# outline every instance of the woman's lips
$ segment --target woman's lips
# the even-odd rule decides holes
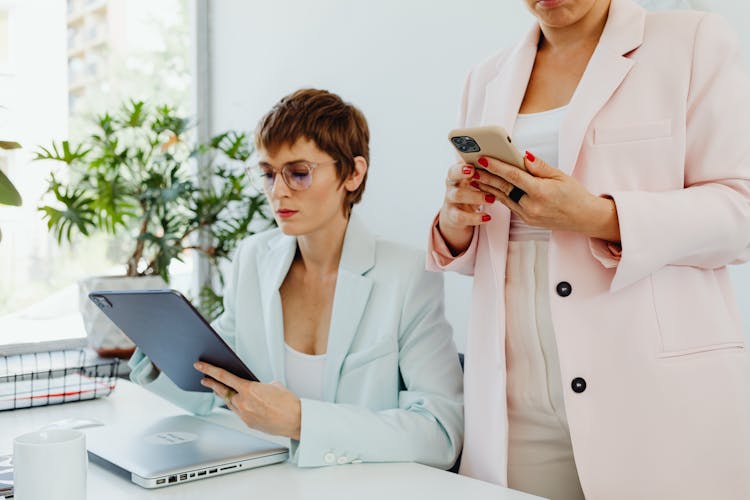
[[[537,0],[537,5],[538,5],[544,8],[553,8],[557,7],[565,2],[565,0]]]
[[[299,212],[295,210],[285,209],[278,209],[276,212],[280,218],[289,218]]]

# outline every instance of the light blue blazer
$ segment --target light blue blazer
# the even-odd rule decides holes
[[[301,466],[319,466],[362,461],[371,462],[412,461],[443,468],[451,467],[461,450],[463,433],[462,375],[450,326],[444,316],[442,275],[424,271],[424,253],[375,238],[354,215],[346,231],[336,285],[326,359],[323,400],[301,399],[302,416],[300,441],[291,441],[291,458]],[[297,249],[296,239],[275,229],[247,238],[238,249],[224,299],[225,311],[213,325],[262,382],[280,381],[285,384],[283,317],[279,288],[287,274]],[[131,360],[131,379],[194,413],[205,414],[223,402],[212,395],[179,390],[164,374],[154,377],[152,363],[138,350]]]

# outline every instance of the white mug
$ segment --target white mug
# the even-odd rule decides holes
[[[86,500],[86,492],[87,454],[84,434],[78,430],[55,429],[29,433],[16,437],[13,444],[14,484],[14,500]]]

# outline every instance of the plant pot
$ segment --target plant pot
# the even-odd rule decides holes
[[[88,293],[94,290],[124,290],[147,289],[159,289],[168,288],[161,276],[140,276],[136,277],[114,276],[96,276],[79,281],[79,310],[82,315],[89,346],[97,352],[101,357],[115,357],[126,359],[130,357],[135,349],[135,344],[117,327],[99,309],[88,297]]]

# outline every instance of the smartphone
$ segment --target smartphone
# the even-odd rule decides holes
[[[479,168],[483,168],[476,163],[480,157],[487,156],[500,160],[525,170],[524,155],[513,145],[509,134],[500,126],[493,125],[478,127],[455,129],[450,132],[449,139],[461,157],[467,163]]]

